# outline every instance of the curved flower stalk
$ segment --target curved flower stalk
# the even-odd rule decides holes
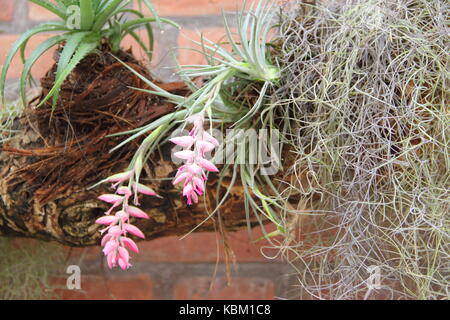
[[[219,145],[218,141],[210,134],[204,130],[204,115],[203,112],[190,117],[188,121],[193,123],[193,127],[188,136],[178,137],[169,140],[173,143],[184,148],[184,151],[175,152],[174,156],[187,162],[179,168],[173,182],[174,185],[183,182],[183,195],[187,200],[187,204],[191,205],[198,202],[198,197],[202,195],[205,191],[205,183],[207,179],[205,172],[217,172],[219,171],[215,165],[205,158],[205,154],[211,151]]]
[[[101,243],[104,253],[107,258],[107,262],[109,269],[118,266],[124,270],[128,269],[131,265],[129,262],[130,257],[127,248],[137,253],[139,253],[136,243],[126,235],[131,234],[139,238],[144,239],[145,235],[135,226],[131,224],[130,217],[149,219],[148,215],[139,208],[139,194],[154,196],[158,196],[155,191],[144,185],[139,183],[139,179],[143,166],[146,150],[165,127],[160,127],[147,137],[135,155],[128,170],[124,172],[110,176],[90,188],[106,182],[112,183],[112,187],[116,190],[115,194],[107,194],[101,195],[98,199],[111,204],[111,208],[106,212],[104,217],[97,219],[96,223],[108,226],[100,232],[105,234]],[[130,199],[134,194],[134,206],[129,203]],[[119,210],[112,214],[113,210]]]

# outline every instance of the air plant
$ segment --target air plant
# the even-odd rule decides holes
[[[275,111],[273,106],[268,105],[267,97],[268,91],[276,85],[280,75],[280,70],[272,61],[268,44],[270,32],[273,26],[274,13],[273,6],[267,2],[260,2],[256,7],[252,7],[248,12],[239,12],[237,19],[237,41],[235,38],[225,17],[224,16],[227,41],[231,46],[231,51],[207,39],[197,42],[203,48],[202,53],[207,59],[209,65],[193,65],[183,66],[179,74],[194,92],[187,98],[168,93],[129,67],[132,72],[142,79],[152,90],[136,89],[141,91],[162,96],[176,104],[178,110],[143,127],[114,135],[129,134],[132,135],[112,150],[116,150],[127,143],[153,130],[159,130],[160,136],[149,143],[144,141],[135,157],[142,157],[142,151],[146,160],[165,135],[177,126],[182,130],[190,122],[194,122],[194,129],[203,127],[204,121],[209,122],[209,137],[214,123],[227,124],[237,129],[235,134],[230,135],[224,143],[234,143],[238,141],[237,150],[230,162],[237,163],[234,167],[231,188],[237,177],[239,168],[246,196],[246,210],[249,215],[250,207],[278,226],[275,234],[285,232],[285,228],[276,214],[276,210],[285,209],[279,201],[280,195],[267,196],[257,187],[257,183],[268,186],[272,194],[276,189],[269,178],[260,174],[258,170],[248,163],[248,153],[250,140],[239,135],[239,131],[251,128],[267,129],[271,135],[275,135],[279,126],[275,121]],[[174,185],[184,180],[183,193],[189,204],[196,201],[198,195],[203,194],[206,176],[199,172],[185,172],[187,163],[179,169],[174,181]],[[257,95],[249,109],[243,101],[232,98],[237,91]],[[190,137],[176,138],[170,141],[188,148],[193,140],[192,133]],[[174,155],[182,158],[192,165],[193,151],[183,151]],[[203,87],[197,87],[191,79],[203,76],[207,81]],[[217,212],[229,193],[227,192],[218,202],[216,208],[209,216]],[[217,171],[212,162],[210,167],[202,167],[208,171]],[[226,164],[221,174],[221,180],[225,171],[231,164]],[[276,158],[280,156],[272,149],[271,156]],[[201,183],[198,179],[192,186],[195,177],[203,177]],[[216,145],[213,143],[206,148],[211,151]],[[286,123],[280,127],[282,131],[286,129]],[[255,196],[261,201],[262,206],[257,203]]]
[[[59,16],[60,21],[44,23],[37,26],[24,33],[13,45],[6,58],[0,80],[0,94],[4,102],[4,92],[7,73],[14,56],[19,50],[24,65],[20,79],[20,94],[25,105],[26,99],[25,89],[27,80],[31,78],[30,71],[35,62],[48,50],[63,43],[65,44],[60,53],[58,62],[54,85],[45,98],[40,101],[39,107],[52,98],[54,107],[58,101],[60,89],[64,81],[81,60],[98,49],[104,39],[111,45],[113,54],[120,49],[120,43],[127,34],[131,35],[148,54],[150,59],[153,49],[153,35],[150,23],[155,21],[175,24],[170,21],[156,16],[147,18],[139,11],[126,7],[131,0],[57,0],[53,3],[47,0],[28,0]],[[29,39],[38,34],[47,32],[57,32],[58,34],[41,43],[29,57],[25,57],[25,52]],[[147,44],[138,37],[135,30],[145,26],[148,38]],[[153,6],[149,0],[139,0],[147,6],[155,13]]]

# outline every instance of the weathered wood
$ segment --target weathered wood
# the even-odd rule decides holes
[[[103,214],[109,206],[95,199],[101,194],[112,190],[105,186],[87,191],[88,185],[82,181],[73,181],[71,188],[62,194],[58,194],[54,200],[41,204],[36,197],[35,192],[40,187],[38,183],[31,184],[22,179],[17,179],[17,171],[37,161],[38,157],[18,155],[4,150],[12,149],[31,150],[43,147],[42,140],[24,116],[15,126],[22,131],[4,145],[0,152],[0,236],[15,237],[27,237],[59,242],[71,246],[85,246],[98,244],[100,239],[99,226],[93,222]],[[208,182],[209,193],[207,203],[203,201],[189,208],[182,198],[180,190],[172,186],[170,179],[160,180],[174,175],[177,166],[170,161],[170,144],[155,152],[155,159],[148,164],[146,170],[155,180],[147,183],[155,189],[162,198],[144,196],[141,201],[142,209],[150,215],[152,219],[144,221],[140,219],[135,223],[145,234],[147,240],[165,236],[186,234],[206,219],[216,203],[216,195],[217,180],[212,177]],[[223,204],[220,214],[224,227],[228,230],[236,230],[247,226],[241,187],[234,186],[229,199]],[[217,229],[218,215],[208,219],[195,231],[213,231]],[[126,160],[115,166],[124,168],[129,164]],[[223,188],[225,192],[227,182],[225,178]]]

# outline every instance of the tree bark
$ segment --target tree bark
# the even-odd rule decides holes
[[[69,189],[52,200],[41,203],[36,195],[40,183],[29,183],[24,179],[19,179],[17,173],[23,168],[37,161],[39,157],[30,156],[27,151],[42,147],[42,139],[27,119],[23,117],[14,126],[22,131],[2,146],[0,154],[0,236],[35,238],[48,241],[56,241],[69,246],[86,246],[98,244],[101,236],[99,231],[101,227],[94,223],[96,219],[104,214],[108,205],[96,199],[101,193],[112,193],[106,185],[87,191],[88,184],[83,181],[74,181]],[[148,213],[151,218],[144,221],[140,219],[135,223],[145,234],[147,240],[173,235],[183,235],[202,223],[195,231],[216,231],[220,219],[220,226],[227,230],[236,230],[248,226],[243,201],[243,189],[238,185],[233,187],[229,198],[222,206],[219,215],[209,218],[207,213],[213,210],[217,200],[215,196],[218,182],[213,176],[208,182],[208,195],[196,205],[190,207],[186,205],[179,188],[173,186],[169,178],[157,183],[148,182],[162,198],[144,196],[141,201],[141,208]],[[166,178],[173,176],[177,168],[170,159],[170,145],[166,145],[156,152],[158,158],[147,164],[146,172],[151,173],[151,177]],[[116,164],[116,168],[127,168],[128,159]],[[224,178],[221,188],[225,192],[228,181]],[[250,221],[250,225],[255,225],[257,221]]]

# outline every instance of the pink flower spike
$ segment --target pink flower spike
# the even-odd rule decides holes
[[[145,212],[138,208],[133,206],[128,206],[128,212],[131,216],[139,218],[148,219],[149,219],[149,217]]]
[[[116,204],[117,203],[122,202],[123,198],[124,197],[113,194],[106,194],[99,196],[98,199],[105,202],[110,203]]]
[[[117,188],[117,193],[123,195],[127,196],[125,197],[130,197],[132,194],[131,190],[130,189],[130,188],[124,186]]]
[[[136,226],[129,224],[124,224],[124,227],[126,231],[140,238],[145,239],[145,235],[143,234],[141,230],[139,230]]]
[[[139,250],[137,244],[131,239],[126,237],[122,237],[121,239],[126,247],[127,247],[131,250],[136,253],[139,253]]]
[[[217,172],[219,171],[217,167],[211,162],[206,159],[202,158],[198,160],[198,162],[200,166],[208,171],[213,172]]]
[[[195,155],[193,151],[189,150],[182,150],[184,151],[175,152],[174,155],[176,157],[183,160],[192,160],[194,156]]]
[[[117,220],[118,219],[114,216],[103,216],[105,217],[98,218],[96,221],[97,224],[108,225],[110,225],[116,222]]]
[[[177,137],[170,139],[171,142],[179,146],[186,148],[190,148],[194,142],[194,138],[191,136],[184,136],[180,137]]]
[[[186,197],[188,206],[199,201],[199,196],[204,194],[205,190],[205,182],[207,179],[206,172],[219,172],[218,168],[210,161],[205,158],[205,154],[214,150],[215,147],[219,146],[219,142],[209,133],[205,131],[204,127],[205,115],[205,111],[187,117],[186,121],[194,124],[188,136],[176,138],[171,141],[178,145],[183,147],[184,151],[175,152],[174,156],[180,159],[184,160],[184,164],[179,168],[174,178],[173,183],[175,185],[183,182],[183,196]]]

